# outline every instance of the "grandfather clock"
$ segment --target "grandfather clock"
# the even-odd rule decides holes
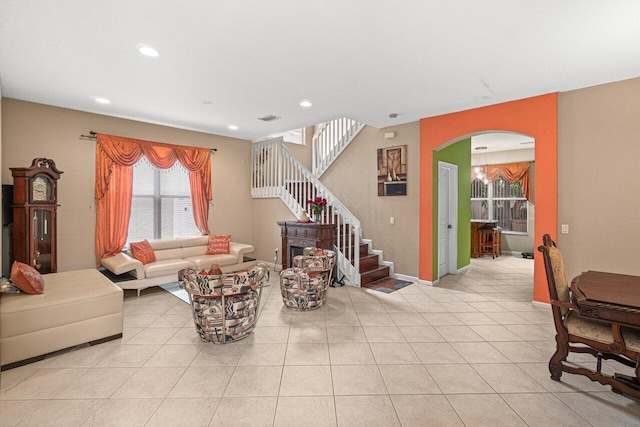
[[[56,232],[57,192],[57,181],[63,172],[57,169],[53,160],[44,158],[35,158],[29,168],[10,168],[14,179],[13,200],[13,214],[11,263],[16,260],[32,266],[42,273],[50,273],[57,271]]]

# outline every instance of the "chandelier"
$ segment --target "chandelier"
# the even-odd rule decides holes
[[[487,156],[486,154],[487,146],[479,146],[474,148],[477,152],[476,159],[476,165],[474,169],[475,179],[481,180],[485,185],[489,183],[487,176]],[[482,153],[484,153],[484,163],[482,160]]]

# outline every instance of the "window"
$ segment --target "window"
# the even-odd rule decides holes
[[[300,128],[281,133],[269,135],[266,139],[272,139],[281,137],[283,138],[283,142],[301,145],[305,145],[305,128]]]
[[[471,184],[471,217],[474,219],[483,219],[498,220],[498,225],[506,232],[527,233],[528,203],[524,195],[519,181],[509,181],[499,176],[495,181],[491,181],[485,184],[482,180],[474,179]]]
[[[127,242],[149,239],[194,236],[201,234],[195,224],[192,205],[188,171],[177,161],[171,169],[159,169],[150,164],[144,156],[134,165],[132,203]]]

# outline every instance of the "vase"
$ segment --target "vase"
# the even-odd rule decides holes
[[[322,213],[320,212],[315,213],[314,211],[314,222],[318,224],[322,222],[321,221]]]

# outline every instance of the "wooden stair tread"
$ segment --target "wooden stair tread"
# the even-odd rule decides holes
[[[378,265],[377,267],[371,270],[364,272],[361,271],[361,285],[367,284],[375,281],[389,276],[389,266],[382,266]]]

